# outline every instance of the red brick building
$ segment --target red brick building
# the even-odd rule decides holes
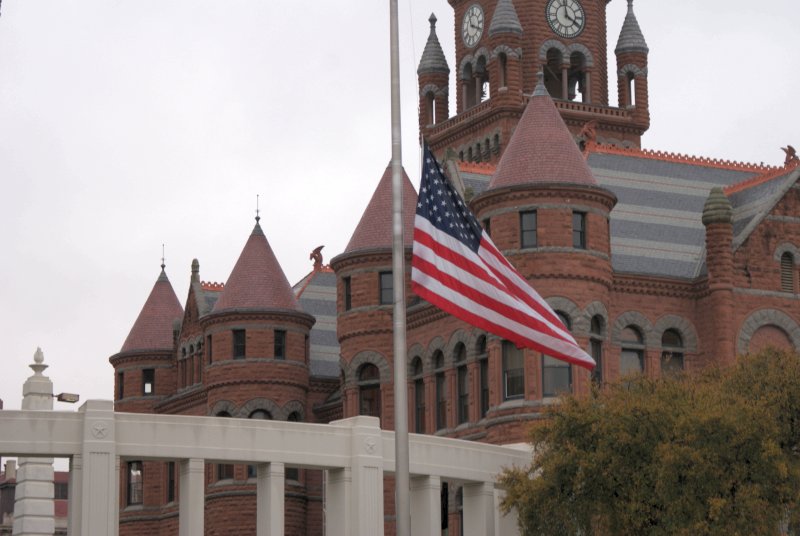
[[[562,392],[586,393],[592,382],[612,382],[631,372],[657,376],[733,362],[738,355],[772,345],[800,349],[798,266],[800,259],[800,166],[790,155],[782,168],[640,150],[641,140],[649,126],[646,43],[629,0],[629,10],[614,50],[616,66],[607,65],[605,0],[450,0],[456,23],[456,61],[452,72],[440,47],[432,16],[429,39],[419,64],[420,130],[500,249],[560,315],[581,346],[599,363],[592,374],[484,333],[415,298],[407,284],[409,430],[504,444],[524,441],[526,427]],[[115,370],[117,410],[324,422],[359,414],[379,415],[383,428],[394,428],[392,369],[391,182],[387,168],[346,249],[325,266],[319,256],[310,275],[291,287],[257,222],[225,284],[201,282],[197,260],[192,264],[190,292],[182,307],[163,270],[120,352],[109,358]],[[127,461],[121,469],[121,534],[176,534],[177,521],[175,464]],[[207,465],[206,534],[254,534],[255,485],[247,465]],[[323,512],[322,475],[302,468],[286,472],[287,535],[318,534]],[[405,177],[405,236],[408,262],[416,192]],[[450,530],[458,530],[459,490],[451,486],[448,497]],[[608,101],[608,81],[616,79],[620,100],[613,107]],[[391,532],[393,502],[387,486],[387,532]],[[452,117],[449,92],[452,75],[457,81]]]

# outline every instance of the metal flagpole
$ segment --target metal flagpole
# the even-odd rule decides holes
[[[403,234],[402,165],[400,104],[398,14],[397,0],[390,0],[391,95],[392,162],[393,208],[393,247],[392,252],[394,307],[393,311],[394,395],[394,406],[395,450],[396,470],[395,474],[396,532],[397,536],[410,536],[410,506],[409,493],[410,489],[406,356],[405,256]]]

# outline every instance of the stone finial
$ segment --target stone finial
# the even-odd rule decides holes
[[[34,354],[34,364],[28,365],[34,372],[36,376],[41,376],[43,371],[48,368],[48,365],[44,364],[44,356],[43,351],[38,346]]]
[[[191,281],[194,282],[198,282],[200,281],[199,277],[199,263],[198,259],[194,258],[191,264]]]
[[[725,194],[721,187],[713,187],[705,203],[702,215],[702,223],[706,226],[717,223],[729,224],[732,223],[732,216],[733,210],[730,201]]]
[[[545,86],[544,81],[544,74],[542,70],[537,73],[537,84],[533,92],[533,96],[548,96],[549,94]]]

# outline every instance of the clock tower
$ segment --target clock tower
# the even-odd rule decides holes
[[[633,11],[633,0],[628,0],[629,8],[615,51],[618,65],[610,77],[607,57],[606,6],[610,0],[448,0],[454,11],[455,23],[456,59],[452,74],[455,78],[455,115],[443,120],[442,79],[432,86],[430,70],[422,66],[439,65],[438,77],[451,72],[441,53],[433,22],[429,41],[420,63],[420,132],[437,154],[450,148],[463,161],[497,163],[537,83],[537,74],[543,72],[545,87],[577,142],[589,140],[621,146],[639,147],[641,136],[649,127],[647,84],[647,46]],[[620,92],[619,104],[610,106],[608,92],[609,78],[616,81]]]

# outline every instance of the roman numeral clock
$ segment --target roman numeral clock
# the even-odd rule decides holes
[[[552,30],[558,35],[565,38],[574,38],[581,34],[585,26],[585,15],[583,7],[578,0],[549,0],[546,7],[546,18]]]

